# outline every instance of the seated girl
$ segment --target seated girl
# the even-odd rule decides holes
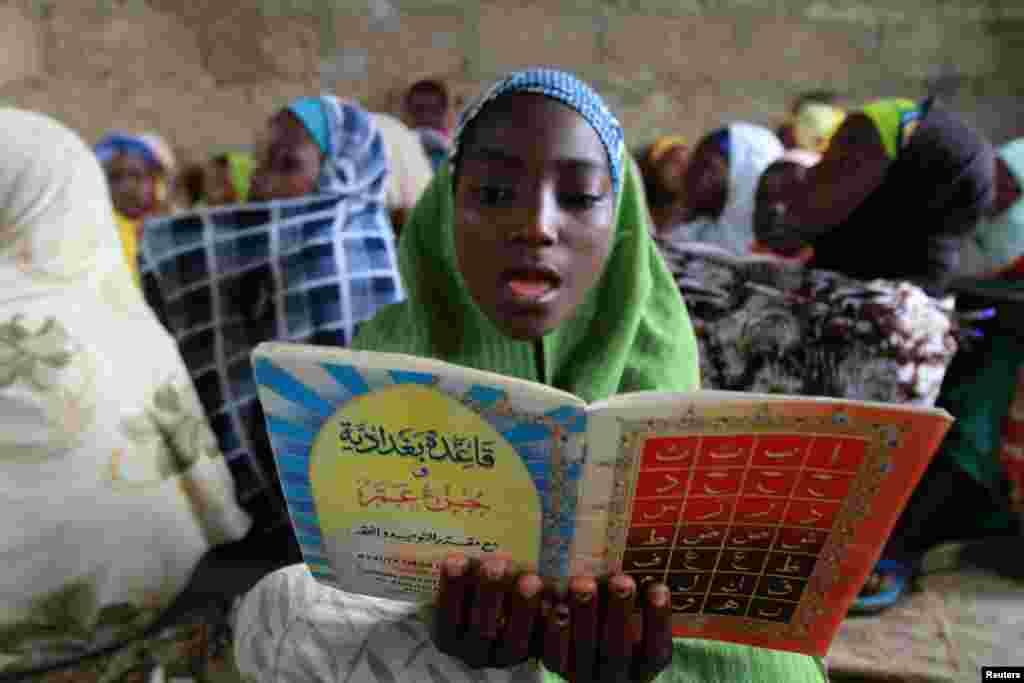
[[[250,184],[253,171],[253,159],[251,155],[243,152],[229,151],[215,156],[210,160],[203,177],[203,186],[204,201],[207,206],[219,206],[243,203],[248,200]]]
[[[676,229],[685,213],[683,198],[684,181],[691,151],[689,143],[681,136],[668,135],[661,137],[637,155],[638,165],[642,175],[647,202],[649,206],[655,234],[668,236]]]
[[[516,72],[489,89],[462,117],[452,163],[443,167],[413,213],[400,246],[400,265],[409,301],[385,309],[359,332],[355,347],[431,357],[552,385],[592,401],[633,390],[693,390],[699,385],[695,338],[683,301],[652,240],[638,173],[624,150],[622,129],[596,93],[570,74],[544,69]],[[455,555],[443,563],[435,642],[417,607],[344,593],[317,583],[303,564],[267,576],[244,600],[237,622],[236,658],[243,673],[255,681],[341,680],[358,670],[364,680],[509,681],[560,680],[648,681],[664,669],[664,681],[823,681],[823,667],[811,657],[711,641],[669,640],[667,587],[653,584],[642,596],[627,576],[610,577],[611,591],[599,591],[595,578],[575,577],[568,597],[542,594],[539,576],[510,576],[503,558],[489,558],[479,565]],[[594,619],[599,609],[608,615],[601,630]],[[529,657],[541,657],[547,673],[528,662]]]
[[[166,144],[156,135],[132,135],[125,133],[110,133],[96,145],[95,150],[106,174],[124,254],[130,270],[137,283],[139,282],[138,247],[144,222],[149,218],[167,213],[170,208],[170,188],[174,172],[174,160]]]
[[[0,501],[4,529],[0,537],[4,589],[0,593],[0,679],[30,680],[29,671],[81,664],[86,657],[139,636],[159,618],[185,588],[196,565],[210,548],[243,537],[252,522],[238,504],[234,484],[174,342],[146,305],[117,246],[113,209],[102,169],[92,151],[75,133],[46,115],[0,107],[0,294]],[[50,672],[50,679],[115,676],[93,659],[94,673]],[[149,654],[148,647],[120,653],[121,663]]]
[[[784,150],[776,135],[766,128],[744,123],[736,123],[706,135],[693,152],[685,177],[682,220],[691,223],[677,228],[666,241],[695,241],[717,245],[739,255],[749,255],[754,241],[753,222],[755,193],[760,176],[769,165],[781,157]]]
[[[786,151],[780,159],[769,166],[761,176],[755,196],[754,227],[755,240],[752,252],[771,255],[803,264],[812,258],[814,251],[809,247],[799,244],[794,252],[784,249],[772,250],[757,240],[757,236],[770,229],[787,211],[788,201],[794,194],[795,189],[806,180],[807,170],[820,162],[821,154],[801,149],[795,148]]]
[[[840,272],[859,279],[881,278],[911,281],[932,294],[942,294],[958,271],[962,239],[973,230],[993,197],[994,152],[986,140],[951,113],[938,106],[899,99],[885,99],[871,103],[845,120],[818,164],[808,170],[806,181],[795,190],[784,215],[772,230],[762,232],[758,239],[772,249],[791,251],[807,245],[815,250],[810,266]]]
[[[249,201],[284,200],[291,213],[289,219],[266,207],[212,210],[226,222],[207,220],[199,224],[185,216],[181,227],[168,222],[151,228],[146,238],[143,284],[148,301],[178,340],[208,414],[235,471],[257,531],[248,540],[286,565],[300,557],[273,474],[273,462],[247,356],[260,341],[280,341],[340,345],[350,344],[358,325],[372,317],[380,307],[403,300],[391,225],[385,207],[387,167],[384,141],[372,117],[358,106],[327,96],[298,99],[271,117],[257,155],[257,166],[250,182]],[[245,232],[225,227],[245,221]],[[262,533],[276,528],[273,539]]]

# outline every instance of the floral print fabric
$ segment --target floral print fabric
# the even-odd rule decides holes
[[[695,243],[661,244],[662,251],[687,303],[699,342],[703,387],[712,389],[836,397],[931,406],[936,400],[945,371],[957,349],[951,301],[938,301],[911,284],[884,281],[862,282],[832,272],[813,270],[767,258],[739,259],[722,250]]]
[[[235,499],[234,486],[174,342],[147,307],[122,258],[104,176],[90,149],[73,133],[48,117],[12,109],[0,111],[0,275],[0,425],[0,511],[0,562],[5,590],[0,591],[0,675],[23,673],[71,661],[139,635],[181,592],[202,555],[213,545],[243,536],[251,523]]]

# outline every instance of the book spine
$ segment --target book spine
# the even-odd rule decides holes
[[[584,468],[577,508],[576,529],[572,558],[571,574],[607,575],[611,569],[609,562],[609,534],[615,522],[614,489],[618,451],[617,421],[613,418],[592,416],[588,417],[588,427],[585,437],[580,438],[578,447],[582,449]]]

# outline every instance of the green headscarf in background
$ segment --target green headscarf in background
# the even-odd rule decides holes
[[[699,368],[695,335],[680,293],[650,235],[649,218],[639,174],[632,159],[619,144],[618,159],[610,160],[618,184],[613,245],[601,278],[572,316],[542,339],[544,377],[539,377],[534,342],[514,340],[502,334],[476,305],[458,269],[454,240],[455,212],[451,163],[445,162],[417,204],[403,232],[399,256],[400,269],[408,299],[385,309],[362,327],[353,344],[357,348],[430,357],[550,385],[593,401],[631,390],[689,390],[699,388]],[[462,128],[500,94],[493,88],[463,122]],[[573,107],[601,132],[592,108]],[[560,73],[554,76],[575,86],[571,78]],[[519,72],[518,78],[529,78],[531,72]],[[548,95],[559,100],[565,92]]]
[[[254,163],[252,155],[250,154],[238,152],[228,152],[225,156],[227,161],[230,180],[240,202],[247,202],[249,193],[251,178],[253,173]]]

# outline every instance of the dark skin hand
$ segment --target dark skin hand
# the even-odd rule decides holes
[[[597,133],[581,115],[559,102],[541,95],[518,93],[492,102],[467,131],[455,171],[455,244],[459,269],[474,300],[505,336],[535,342],[571,316],[598,280],[611,250],[614,231],[615,199],[608,157]],[[535,574],[518,572],[508,556],[492,555],[478,561],[454,554],[442,564],[435,636],[439,649],[475,668],[513,666],[533,657],[572,682],[629,680],[645,683],[670,663],[672,650],[667,587],[654,591],[655,600],[641,600],[639,616],[630,616],[637,601],[635,584],[628,576],[615,577],[603,584],[590,577],[573,577],[566,595],[558,595]]]
[[[559,595],[535,574],[516,572],[509,557],[496,554],[475,560],[453,553],[442,564],[435,638],[440,651],[460,659],[472,668],[511,667],[534,657],[571,683],[620,682],[648,683],[669,665],[672,655],[671,613],[668,588],[663,584],[651,584],[641,597],[632,578],[619,574],[601,583],[592,577],[574,576],[565,595]]]

